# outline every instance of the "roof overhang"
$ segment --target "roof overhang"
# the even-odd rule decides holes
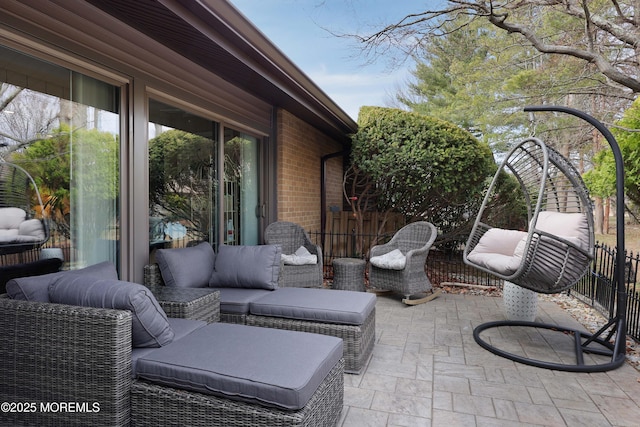
[[[91,4],[199,65],[231,83],[277,107],[283,108],[341,142],[348,144],[348,135],[357,131],[357,124],[266,37],[256,28],[238,10],[225,0],[85,0]]]

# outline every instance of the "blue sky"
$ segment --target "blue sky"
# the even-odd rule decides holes
[[[400,19],[408,14],[424,10],[432,0],[229,0],[242,13],[346,112],[356,121],[360,106],[366,105],[390,106],[395,93],[406,85],[411,76],[409,72],[414,66],[411,61],[395,66],[385,58],[379,58],[368,65],[353,41],[332,36],[327,30],[344,33],[368,33],[373,26],[380,27]]]

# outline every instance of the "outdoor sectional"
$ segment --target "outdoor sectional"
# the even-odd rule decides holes
[[[292,426],[333,426],[338,421],[342,409],[344,388],[342,340],[330,336],[197,320],[168,318],[148,288],[142,285],[119,281],[113,264],[103,263],[85,269],[10,280],[7,284],[7,293],[0,296],[0,361],[0,402],[6,402],[0,420],[2,425],[139,426],[281,425]]]
[[[156,256],[157,263],[145,266],[144,283],[149,286],[164,285],[174,287],[210,287],[220,291],[220,317],[222,322],[323,334],[342,338],[344,346],[345,373],[361,373],[372,352],[375,338],[375,295],[362,292],[306,288],[278,288],[279,274],[281,263],[279,245],[237,246],[220,246],[216,255],[208,242],[193,247],[187,248],[158,250]]]

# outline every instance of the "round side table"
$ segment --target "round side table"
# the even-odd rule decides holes
[[[364,275],[366,265],[366,261],[355,258],[338,258],[333,261],[334,280],[333,278],[333,289],[357,291],[365,292]]]

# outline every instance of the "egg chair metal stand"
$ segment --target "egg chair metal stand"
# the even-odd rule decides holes
[[[615,311],[604,326],[594,333],[588,333],[583,330],[546,323],[511,320],[487,322],[475,327],[473,334],[475,341],[483,348],[499,356],[528,365],[548,369],[573,372],[603,372],[617,368],[625,361],[626,341],[626,317],[627,295],[625,287],[624,216],[624,169],[621,151],[613,135],[602,123],[584,112],[562,106],[532,106],[524,108],[525,112],[554,112],[572,115],[586,121],[603,135],[611,147],[616,165],[616,227],[617,243],[612,300]],[[542,163],[533,162],[519,169],[546,175],[542,179],[548,179],[546,189],[537,197],[526,186],[526,181],[519,176],[517,166],[515,175],[521,185],[529,211],[529,231],[526,237],[526,245],[521,250],[522,263],[506,272],[494,270],[490,267],[478,265],[467,259],[469,249],[465,249],[464,259],[466,263],[526,288],[543,293],[555,293],[570,288],[585,274],[591,274],[591,260],[593,256],[593,237],[589,238],[588,247],[581,247],[573,241],[536,229],[536,219],[541,210],[556,210],[558,198],[548,194],[570,183],[575,197],[572,212],[582,212],[589,221],[589,234],[593,235],[593,217],[586,187],[572,165],[556,152],[550,149],[548,158]],[[566,363],[537,359],[518,354],[499,348],[483,338],[482,333],[494,328],[520,328],[531,333],[531,328],[550,331],[572,337],[575,356],[573,363]],[[483,233],[492,228],[482,222],[483,209],[486,203],[486,198],[466,246],[472,248],[477,245]],[[588,353],[599,357],[587,362],[585,357]],[[571,200],[565,193],[563,201]],[[559,174],[563,174],[562,180],[557,180]],[[566,266],[570,266],[566,275],[564,271]],[[548,169],[555,169],[551,176]],[[556,178],[556,185],[550,182]],[[510,161],[506,158],[503,166]],[[561,209],[567,209],[566,203]]]

